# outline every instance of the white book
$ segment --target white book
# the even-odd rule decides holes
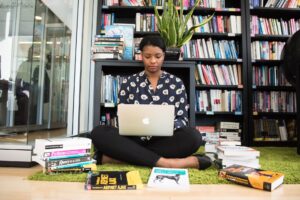
[[[242,33],[241,28],[241,16],[236,16],[236,26],[237,28],[236,33],[238,34]]]
[[[214,48],[213,47],[213,43],[211,38],[208,38],[207,43],[208,52],[209,54],[209,58],[215,58]]]
[[[121,60],[122,58],[121,54],[120,53],[110,52],[103,52],[99,53],[94,53],[92,56],[92,58],[93,60],[98,59],[110,59]]]
[[[164,189],[172,189],[176,190],[181,189],[188,189],[190,184],[189,181],[189,176],[188,171],[187,169],[169,168],[164,168],[154,167],[151,172],[147,185],[149,188]]]
[[[224,146],[241,146],[241,141],[234,141],[224,140],[220,140],[218,143],[219,145]]]
[[[236,85],[239,85],[239,81],[238,74],[237,65],[235,64],[233,64],[232,67],[234,75],[235,81],[236,81]]]
[[[209,55],[207,46],[206,42],[204,38],[202,38],[201,42],[202,40],[202,47],[200,48],[203,48],[204,52],[204,58],[209,58]]]
[[[218,146],[217,149],[218,153],[222,154],[226,156],[242,156],[240,157],[247,156],[255,156],[259,157],[260,156],[260,152],[259,151],[254,149],[250,147],[242,146]]]
[[[221,73],[220,65],[219,67],[216,63],[214,66],[213,64],[213,67],[216,73],[216,75],[219,85],[225,85],[225,81],[223,75],[222,71]]]
[[[221,58],[224,59],[226,58],[224,46],[224,40],[220,40],[219,43],[219,48],[220,46],[219,50],[220,48]]]
[[[257,169],[261,168],[260,164],[252,163],[254,164],[250,163],[246,163],[241,162],[239,162],[243,164],[238,164],[238,165],[242,165],[246,167],[249,167]],[[233,163],[225,163],[223,164],[222,162],[222,167],[224,168],[234,165],[236,163],[237,164],[237,162]]]
[[[43,155],[45,152],[49,152],[61,150],[66,150],[85,149],[90,149],[91,147],[92,142],[91,139],[87,138],[79,137],[74,137],[72,138],[61,138],[41,139],[36,139],[35,142],[35,146],[33,150],[33,154],[39,155]]]
[[[230,76],[229,77],[231,81],[232,85],[237,85],[237,80],[236,80],[232,66],[233,65],[228,65],[229,73]]]
[[[206,142],[204,148],[206,153],[217,153],[216,144],[212,143]]]
[[[235,15],[230,15],[229,20],[230,18],[230,22],[231,28],[230,26],[231,30],[231,33],[237,33],[237,20]]]
[[[136,31],[141,31],[141,25],[140,27],[141,23],[141,13],[137,12],[136,15],[136,19],[135,17],[136,23],[135,22],[136,25],[135,27]]]
[[[228,156],[218,152],[217,150],[217,158],[221,160],[244,160],[242,161],[247,160],[249,160],[258,159],[259,157],[255,155],[241,156],[235,156],[237,155],[232,156]]]
[[[237,129],[238,131],[239,127],[239,122],[231,122],[221,121],[217,123],[217,128],[220,129]]]

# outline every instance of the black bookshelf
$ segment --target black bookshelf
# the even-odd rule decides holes
[[[182,61],[173,63],[170,61],[166,61],[166,68],[179,66],[177,67],[187,65],[190,70],[187,74],[188,80],[184,81],[187,87],[189,87],[190,113],[191,126],[204,125],[214,125],[220,121],[239,121],[242,131],[242,144],[246,145],[249,143],[248,138],[248,114],[247,67],[247,35],[243,33],[247,32],[246,19],[246,2],[241,0],[240,1],[232,0],[225,0],[225,8],[218,9],[212,8],[197,7],[194,12],[194,15],[210,15],[214,13],[216,17],[219,15],[227,17],[232,15],[241,16],[241,33],[195,33],[191,40],[212,38],[214,40],[233,40],[238,43],[237,47],[238,55],[238,59],[191,58],[186,58]],[[234,90],[242,93],[242,112],[199,112],[195,113],[195,90],[212,90],[210,89],[229,90]],[[242,85],[195,85],[195,68],[198,63],[210,65],[227,65],[236,64],[241,65],[242,72],[241,77],[242,81]],[[116,23],[126,23],[135,24],[135,13],[139,12],[143,14],[147,13],[152,14],[154,13],[154,6],[102,6],[102,1],[99,0],[97,26],[97,34],[100,34],[101,24],[101,17],[103,13],[114,13]],[[95,85],[100,85],[99,73],[103,70],[109,72],[117,74],[122,74],[127,73],[127,69],[130,73],[142,69],[142,65],[140,61],[115,61],[97,60],[95,67]],[[98,124],[101,110],[100,99],[99,87],[95,87],[94,120],[94,125]],[[136,38],[142,37],[149,34],[159,34],[156,32],[135,31],[134,36]],[[185,14],[190,10],[187,8],[184,12]],[[159,12],[161,12],[162,8],[159,8]]]
[[[183,58],[186,60],[190,60],[194,61],[198,64],[213,65],[241,65],[242,73],[241,72],[242,85],[196,85],[195,90],[199,91],[204,90],[209,91],[213,89],[233,91],[238,91],[242,93],[242,112],[228,112],[212,111],[196,112],[196,125],[213,126],[217,123],[221,121],[232,121],[240,123],[241,135],[241,141],[244,146],[248,144],[247,138],[248,132],[248,123],[247,119],[248,113],[247,82],[247,44],[246,46],[247,40],[245,33],[247,29],[246,24],[244,23],[246,15],[245,14],[245,1],[235,1],[225,0],[225,9],[215,9],[214,11],[216,16],[220,15],[225,17],[233,15],[240,16],[241,18],[241,33],[195,33],[192,39],[205,39],[210,38],[213,40],[231,40],[235,41],[238,53],[238,58],[236,59],[203,58]],[[200,9],[195,12],[196,16],[199,12],[203,16],[203,10]]]
[[[103,110],[112,110],[112,112],[116,112],[116,107],[109,108],[105,108],[100,102],[101,81],[101,77],[102,71],[106,74],[117,75],[125,76],[133,74],[144,70],[143,64],[141,61],[111,60],[95,60],[95,65],[94,88],[94,119],[93,124],[94,126],[99,125],[100,120],[100,116]],[[194,73],[195,69],[195,63],[193,62],[181,61],[183,62],[173,61],[165,61],[162,69],[177,76],[182,79],[185,85],[188,97],[190,108],[193,108],[195,107],[195,95],[194,91],[195,85]],[[189,112],[190,125],[195,126],[195,109],[190,109]]]
[[[254,105],[253,101],[254,93],[259,92],[295,92],[296,88],[289,86],[282,85],[276,86],[266,86],[256,85],[252,83],[253,77],[253,66],[265,66],[269,67],[278,66],[280,71],[282,72],[281,66],[282,62],[281,62],[280,58],[276,60],[252,59],[251,50],[251,42],[258,41],[265,41],[286,42],[290,35],[251,34],[251,20],[251,16],[256,16],[259,18],[272,18],[279,19],[288,20],[292,18],[299,19],[300,17],[300,9],[296,8],[277,8],[255,7],[250,7],[249,1],[247,1],[245,11],[246,19],[245,23],[247,28],[245,32],[247,36],[247,66],[248,66],[247,77],[248,83],[247,88],[248,104],[249,118],[248,122],[249,126],[247,137],[248,144],[252,146],[297,146],[297,141],[289,139],[286,141],[282,141],[270,138],[263,138],[265,139],[256,138],[255,134],[254,121],[257,120],[297,120],[297,111],[293,112],[271,112],[273,111],[266,112],[254,111]],[[296,126],[300,123],[295,122]],[[264,1],[264,4],[268,1]],[[300,101],[297,99],[298,103]]]

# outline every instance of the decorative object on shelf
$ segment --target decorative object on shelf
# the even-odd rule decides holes
[[[162,15],[159,14],[157,7],[154,7],[155,17],[157,21],[157,25],[158,31],[166,43],[167,49],[166,53],[167,55],[169,51],[173,53],[170,57],[174,57],[174,55],[180,55],[180,49],[184,44],[191,40],[196,28],[201,27],[212,19],[213,14],[209,17],[199,24],[191,27],[192,28],[187,29],[187,23],[191,18],[195,9],[199,4],[201,0],[197,0],[195,4],[185,16],[183,15],[184,9],[183,4],[183,0],[179,0],[179,9],[175,6],[173,1],[169,1],[164,3]],[[166,54],[166,60],[169,58]],[[175,53],[178,52],[179,50],[179,53]]]
[[[296,99],[297,103],[295,104],[299,105],[300,99],[299,89],[300,75],[300,50],[299,45],[300,47],[300,30],[299,30],[293,34],[288,40],[281,53],[282,67],[287,80],[295,87],[296,87]],[[297,153],[300,154],[300,133],[298,130],[297,136],[298,134],[297,147]],[[300,110],[298,105],[297,108],[297,124],[299,125],[300,121],[299,110]]]

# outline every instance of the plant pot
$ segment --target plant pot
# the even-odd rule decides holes
[[[165,56],[165,60],[180,60],[181,56],[182,58],[181,54],[182,56],[181,48],[169,47],[166,48]]]

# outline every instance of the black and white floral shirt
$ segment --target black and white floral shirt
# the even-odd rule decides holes
[[[144,71],[142,72],[135,74],[124,79],[121,85],[119,92],[119,96],[118,103],[131,104],[154,104],[171,105],[175,105],[174,130],[188,125],[188,112],[189,106],[187,100],[187,96],[186,92],[185,87],[181,79],[167,72],[163,71],[158,82],[155,92]]]

